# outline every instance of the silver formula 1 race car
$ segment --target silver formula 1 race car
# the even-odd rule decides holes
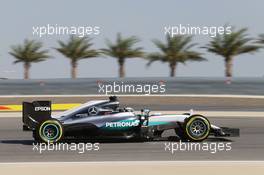
[[[239,129],[234,128],[220,127],[210,124],[210,121],[205,117],[203,115],[190,113],[180,114],[151,114],[149,110],[143,108],[138,115],[131,107],[119,108],[119,102],[115,96],[111,96],[108,100],[100,100],[90,101],[81,105],[78,107],[65,111],[55,115],[51,115],[51,101],[35,101],[31,103],[27,102],[23,102],[23,130],[32,130],[34,140],[42,142],[58,142],[64,139],[96,139],[115,138],[153,140],[162,138],[162,133],[167,130],[173,129],[175,132],[175,136],[184,141],[202,141],[211,135],[217,137],[226,137],[239,136]]]

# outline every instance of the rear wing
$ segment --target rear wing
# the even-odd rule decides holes
[[[23,102],[22,108],[23,113],[22,114],[23,130],[34,130],[38,124],[45,120],[50,119],[51,117],[51,101],[35,101],[31,102]]]

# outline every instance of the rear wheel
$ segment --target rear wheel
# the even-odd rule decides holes
[[[63,128],[61,124],[58,120],[54,119],[50,119],[43,122],[39,125],[36,130],[34,134],[33,132],[33,137],[38,141],[48,143],[52,143],[59,142],[63,137]]]

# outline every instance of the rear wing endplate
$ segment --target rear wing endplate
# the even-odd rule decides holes
[[[23,102],[22,111],[23,112],[22,115],[23,128],[27,127],[28,129],[33,130],[35,129],[37,125],[43,121],[51,118],[51,101],[35,101],[31,102]]]

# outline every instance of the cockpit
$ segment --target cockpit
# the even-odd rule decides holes
[[[69,117],[80,118],[92,116],[98,116],[112,114],[123,112],[133,112],[135,111],[131,108],[130,107],[120,108],[120,103],[117,98],[116,96],[113,96],[109,97],[109,100],[100,100],[90,101],[79,106],[75,108],[65,111],[54,116],[52,117],[57,118],[61,118],[59,117],[67,118]]]
[[[103,115],[115,113],[124,112],[134,112],[134,109],[129,107],[121,108],[120,107],[120,103],[117,98],[116,96],[110,96],[108,101],[105,102],[94,106],[89,108],[88,111],[89,115]]]

